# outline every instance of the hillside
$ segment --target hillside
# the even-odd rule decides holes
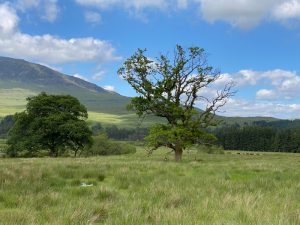
[[[122,96],[117,93],[108,91],[94,84],[72,76],[66,75],[51,69],[45,66],[28,62],[24,60],[10,58],[4,57],[0,57],[0,117],[23,110],[26,103],[26,97],[33,96],[43,91],[54,94],[69,94],[78,98],[87,108],[90,113],[91,120],[110,121],[113,123],[118,123],[122,122],[127,123],[132,123],[132,119],[136,121],[136,117],[126,110],[126,106],[131,98]]]
[[[69,94],[76,97],[87,107],[90,116],[90,120],[105,123],[116,124],[120,126],[127,126],[134,127],[139,125],[140,121],[134,113],[126,111],[126,106],[131,99],[114,92],[108,91],[94,84],[72,76],[66,75],[42,65],[28,62],[24,60],[5,57],[0,57],[0,117],[23,110],[25,106],[27,97],[36,95],[42,91],[54,94]],[[264,120],[265,121],[273,121],[278,120],[273,118],[253,117],[224,117],[218,116],[218,119],[222,120],[228,124],[232,124],[237,123],[241,124]],[[152,123],[159,120],[153,117],[144,121],[143,126],[147,126]]]
[[[34,95],[43,91],[50,93],[61,94],[69,94],[76,97],[91,111],[106,113],[123,114],[126,110],[125,105],[129,102],[129,98],[120,95],[114,92],[107,91],[97,85],[72,76],[69,76],[53,70],[45,66],[28,62],[24,60],[15,59],[4,57],[0,57],[0,80],[1,108],[9,106],[7,110],[10,111],[11,107],[23,108],[25,98],[28,96]]]

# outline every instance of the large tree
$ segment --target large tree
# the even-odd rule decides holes
[[[77,152],[81,150],[87,145],[91,145],[92,141],[91,137],[92,133],[87,125],[86,120],[88,116],[86,108],[74,97],[67,95],[49,95],[45,93],[42,93],[37,96],[28,98],[27,100],[26,111],[15,114],[15,122],[9,134],[8,145],[9,143],[9,153],[13,155],[17,155],[19,151],[23,151],[26,150],[32,154],[40,150],[48,150],[51,157],[57,157],[59,153],[69,149],[73,150],[76,156]]]
[[[138,49],[135,54],[126,60],[123,65],[118,71],[118,74],[130,84],[139,96],[132,98],[129,108],[134,109],[139,116],[144,116],[148,114],[152,114],[166,119],[168,123],[155,125],[151,130],[147,138],[153,150],[161,146],[165,146],[174,150],[175,154],[175,160],[178,161],[182,159],[183,150],[189,146],[196,143],[206,143],[215,139],[213,135],[207,134],[203,129],[213,124],[215,113],[220,107],[224,106],[227,100],[233,93],[231,90],[232,84],[228,83],[220,90],[214,92],[212,97],[201,94],[206,90],[220,78],[220,73],[207,64],[207,56],[203,48],[193,47],[185,49],[179,45],[177,45],[172,56],[161,54],[155,61],[145,55],[146,50]],[[199,110],[194,107],[196,103],[205,105],[203,110]]]

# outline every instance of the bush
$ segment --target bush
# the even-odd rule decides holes
[[[198,145],[197,148],[198,152],[201,152],[209,154],[224,154],[224,150],[219,146],[212,146]]]
[[[92,147],[86,150],[83,154],[87,156],[98,155],[115,155],[128,154],[132,154],[136,152],[136,148],[134,146],[127,143],[122,142],[112,141],[108,139],[107,135],[102,133],[94,138],[94,143]]]

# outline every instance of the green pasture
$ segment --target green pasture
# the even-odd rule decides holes
[[[111,113],[100,112],[94,111],[89,111],[89,117],[88,121],[91,123],[100,122],[105,126],[112,125],[116,125],[119,127],[129,127],[133,128],[138,127],[148,127],[156,122],[162,121],[162,119],[156,118],[150,116],[144,119],[139,118],[134,112],[121,113],[121,115],[117,110],[115,114]],[[32,92],[27,89],[15,88],[11,89],[0,89],[0,118],[10,114],[15,114],[13,113],[24,111],[26,103],[26,96],[33,96],[39,93]]]
[[[56,159],[48,158],[24,159],[0,159],[0,225],[52,224],[59,225],[95,224],[134,225],[148,224],[201,225],[235,225],[239,224],[260,225],[300,225],[300,154],[262,153],[251,154],[234,152],[226,152],[226,154],[209,154],[196,151],[185,152],[183,162],[177,164],[173,160],[173,155],[166,150],[161,150],[148,157],[141,147],[135,155],[84,158],[60,158]]]

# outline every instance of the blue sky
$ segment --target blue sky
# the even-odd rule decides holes
[[[300,0],[142,0],[13,0],[9,1],[0,0],[0,55],[26,59],[30,61],[47,65],[69,75],[77,76],[126,96],[135,96],[134,92],[126,83],[118,77],[116,72],[126,58],[133,54],[137,48],[147,48],[149,57],[154,58],[160,53],[172,52],[176,44],[180,44],[186,47],[195,46],[203,47],[209,54],[209,63],[220,70],[222,74],[220,84],[233,80],[236,82],[237,93],[219,113],[228,116],[270,116],[289,119],[300,118],[300,59]],[[205,95],[212,95],[218,89],[217,85],[201,92]]]

